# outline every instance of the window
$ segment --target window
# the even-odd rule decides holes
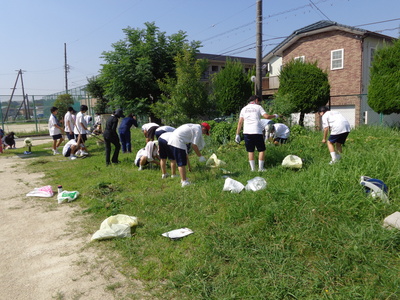
[[[370,64],[371,66],[374,59],[375,54],[375,50],[376,49],[372,48],[370,50]]]
[[[212,65],[211,70],[212,68],[212,72],[218,72],[218,66],[214,65]]]
[[[340,69],[344,68],[343,67],[344,54],[344,50],[342,49],[337,49],[339,50],[335,50],[331,51],[331,70]]]
[[[297,56],[299,57],[295,57],[294,60],[298,60],[304,63],[305,61],[305,56]]]

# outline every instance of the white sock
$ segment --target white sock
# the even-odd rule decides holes
[[[251,166],[251,171],[255,171],[255,161],[253,160],[249,160],[250,168]]]
[[[337,160],[336,157],[336,152],[330,152],[330,153],[332,160],[332,161],[336,161]]]
[[[258,162],[259,166],[259,170],[264,169],[264,161],[263,160],[259,160]]]

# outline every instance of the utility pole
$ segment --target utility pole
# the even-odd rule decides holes
[[[262,97],[262,0],[257,0],[257,5],[256,26],[256,80],[255,84],[256,94],[257,96]]]
[[[64,43],[64,56],[65,64],[64,62],[65,76],[65,93],[68,94],[68,77],[67,75],[69,71],[69,67],[67,63],[67,56],[66,47],[66,43]]]

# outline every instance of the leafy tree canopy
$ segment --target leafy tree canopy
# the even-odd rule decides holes
[[[104,86],[99,77],[93,77],[91,78],[87,78],[88,82],[85,89],[91,96],[97,99],[95,110],[96,113],[106,113],[106,111],[108,107],[108,101],[106,97],[105,96],[105,91]]]
[[[105,62],[102,66],[99,79],[103,82],[106,96],[110,101],[111,107],[122,107],[136,110],[136,113],[148,113],[150,105],[158,100],[161,93],[157,81],[168,76],[175,79],[175,66],[174,57],[184,49],[189,47],[193,52],[200,46],[199,42],[188,43],[186,34],[181,31],[175,34],[168,36],[152,23],[145,23],[145,29],[134,29],[130,27],[123,30],[126,36],[125,39],[118,41],[111,46],[115,49],[107,52],[103,52],[102,57]]]
[[[152,105],[152,110],[155,115],[169,124],[177,126],[189,122],[194,122],[209,112],[210,106],[208,99],[208,92],[205,83],[200,80],[207,66],[207,60],[197,60],[193,51],[187,49],[175,57],[176,69],[176,78],[169,77],[158,81],[161,92],[162,90],[161,100]]]
[[[73,106],[74,102],[74,101],[71,95],[69,94],[60,94],[62,95],[58,95],[53,105],[58,108],[58,119],[61,120],[68,110],[68,107]]]
[[[396,40],[393,45],[376,50],[372,64],[370,75],[371,75],[370,82],[368,89],[368,105],[376,112],[385,114],[400,113],[400,84],[399,80],[400,76],[400,40]]]
[[[252,84],[248,76],[245,72],[241,63],[236,60],[232,60],[228,58],[225,67],[219,72],[214,75],[212,79],[212,93],[211,97],[216,103],[218,111],[223,115],[227,115],[238,112],[247,102],[252,93]]]
[[[328,74],[322,70],[317,66],[317,62],[303,62],[299,60],[292,60],[283,66],[282,70],[279,77],[280,81],[279,88],[274,101],[275,110],[282,114],[287,115],[294,113],[300,112],[299,125],[304,126],[304,115],[317,110],[320,106],[324,105],[329,101],[330,93],[330,87],[328,79]]]

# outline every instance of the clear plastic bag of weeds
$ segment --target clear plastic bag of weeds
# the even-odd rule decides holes
[[[226,177],[225,183],[223,189],[223,191],[229,191],[232,193],[239,193],[244,189],[244,185],[241,183],[240,182],[228,177],[227,179]]]

